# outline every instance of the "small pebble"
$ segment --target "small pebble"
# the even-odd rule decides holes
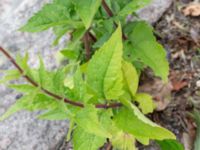
[[[200,85],[200,81],[199,79],[196,83],[196,85],[199,89]]]

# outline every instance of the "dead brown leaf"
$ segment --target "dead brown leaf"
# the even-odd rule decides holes
[[[157,111],[161,111],[163,110],[169,105],[171,97],[172,86],[170,82],[166,84],[163,83],[162,80],[158,79],[154,79],[153,81],[144,83],[144,84],[139,87],[139,92],[144,92],[148,93],[153,96],[154,100],[155,103],[157,107],[156,109]]]
[[[174,91],[179,91],[188,85],[189,84],[185,81],[174,81],[172,82],[173,90]]]
[[[192,16],[197,17],[195,16],[200,16],[200,4],[198,3],[194,3],[189,5],[183,9],[183,14],[186,16]]]

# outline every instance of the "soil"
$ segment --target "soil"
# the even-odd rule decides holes
[[[193,112],[193,108],[200,108],[200,56],[200,16],[185,16],[183,12],[184,8],[188,6],[193,1],[187,0],[174,0],[173,4],[156,24],[154,24],[156,34],[159,40],[166,49],[167,51],[171,69],[169,78],[173,88],[172,87],[170,102],[164,110],[155,112],[152,116],[154,121],[163,126],[167,128],[175,133],[179,141],[184,144],[186,150],[192,150],[195,137],[195,124],[189,114]],[[138,148],[140,150],[157,150],[155,144],[150,145],[152,146]]]

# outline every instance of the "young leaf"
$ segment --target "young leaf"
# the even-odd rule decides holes
[[[28,84],[20,84],[16,85],[12,84],[10,85],[9,86],[9,87],[16,90],[20,92],[26,93],[30,93],[36,89],[37,88],[33,86]]]
[[[122,85],[123,87],[122,80],[122,73],[121,69],[122,61],[122,33],[120,25],[116,31],[115,31],[111,37],[94,55],[90,61],[87,67],[87,82],[91,88],[93,88],[98,94],[100,98],[105,98],[109,100],[112,99],[117,99],[122,93]]]
[[[155,106],[153,102],[152,96],[148,95],[150,94],[143,93],[139,93],[137,94],[136,94],[134,98],[135,98],[135,102],[136,100],[139,104],[139,107],[142,111],[144,114],[152,113],[154,109],[154,105]]]
[[[70,115],[66,114],[68,113],[63,111],[58,108],[57,109],[51,110],[47,112],[42,114],[43,115],[38,116],[39,119],[52,120],[65,120],[70,117],[68,116]]]
[[[132,28],[132,31],[130,35],[130,41],[132,42],[133,46],[133,48],[129,51],[132,51],[133,55],[134,55],[139,59],[146,65],[153,69],[153,70],[155,74],[156,75],[160,77],[165,81],[167,81],[169,72],[169,65],[166,57],[166,53],[163,47],[158,43],[157,43],[153,34],[152,27],[151,27],[144,22],[136,22]]]
[[[67,26],[69,27],[67,28],[77,28],[82,26],[82,23],[78,21],[75,21],[70,19],[70,15],[67,7],[66,6],[54,3],[50,4],[47,4],[38,12],[31,18],[29,19],[27,24],[23,26],[20,30],[22,31],[31,32],[39,32],[47,29],[51,27],[60,26],[64,25]]]
[[[65,91],[64,88],[64,84],[65,74],[65,70],[63,67],[62,69],[58,69],[55,74],[54,74],[52,79],[53,81],[53,90],[54,88],[53,92],[59,95],[63,96]]]
[[[112,141],[112,143],[115,149],[116,148],[122,150],[137,150],[135,146],[135,139],[132,135],[125,133],[122,132],[115,137],[114,138]]]
[[[76,127],[73,134],[73,140],[72,138],[73,144],[73,146],[74,150],[96,150],[100,148],[106,141],[106,138],[101,137],[97,136],[94,134],[86,132],[82,128],[78,127]]]
[[[104,137],[110,137],[110,134],[105,130],[100,122],[98,117],[97,110],[94,106],[90,105],[87,106],[78,112],[75,118],[75,121],[79,127],[80,127],[86,132],[93,134],[97,136]]]
[[[132,94],[130,95],[135,96],[135,94],[136,94],[139,82],[139,78],[137,72],[135,68],[131,63],[124,61],[123,60],[122,67],[124,78],[125,84],[128,88],[128,91]]]
[[[13,114],[21,110],[26,110],[26,107],[27,109],[29,103],[31,103],[32,99],[34,99],[38,91],[39,90],[34,90],[36,91],[33,91],[29,94],[24,96],[18,100],[17,100],[15,104],[14,104],[0,117],[0,121],[2,121],[9,117]]]
[[[161,149],[162,150],[184,150],[184,149],[183,145],[178,142],[179,141],[173,140],[167,139],[169,140],[157,141],[156,141],[160,147]]]
[[[65,25],[60,25],[62,26],[55,26],[53,29],[54,33],[56,36],[56,38],[53,43],[54,46],[58,45],[59,41],[63,35],[65,35],[67,31],[71,30],[70,29],[69,27]]]
[[[73,79],[74,83],[74,89],[73,87],[74,94],[77,100],[82,101],[84,101],[84,96],[86,93],[86,86],[84,81],[83,80],[82,73],[80,69],[80,67],[78,67],[76,71]]]
[[[123,131],[133,135],[136,139],[139,138],[139,139],[146,138],[145,142],[147,139],[154,139],[158,140],[169,139],[175,139],[175,135],[166,129],[161,127],[154,123],[143,115],[138,109],[137,107],[132,104],[128,101],[124,101],[124,104],[128,106],[129,109],[125,108],[126,107],[121,108],[117,114],[114,117],[115,122],[117,127],[123,130]]]
[[[0,84],[5,83],[9,81],[18,79],[21,75],[19,71],[17,70],[9,70],[4,72],[5,74],[5,76],[1,79],[0,80]]]
[[[75,0],[72,2],[74,2],[76,9],[80,17],[85,25],[86,29],[88,29],[90,27],[92,20],[101,4],[101,0]]]

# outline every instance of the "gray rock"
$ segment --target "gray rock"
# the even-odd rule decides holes
[[[30,65],[34,67],[38,65],[37,53],[39,52],[43,57],[47,65],[47,68],[52,68],[57,66],[55,58],[55,54],[60,48],[64,47],[64,41],[68,40],[64,37],[58,47],[52,47],[51,44],[54,39],[54,36],[51,31],[47,31],[40,33],[33,34],[25,33],[18,32],[17,30],[21,25],[25,23],[30,16],[35,12],[40,9],[42,5],[50,0],[6,0],[1,0],[0,9],[1,14],[0,15],[0,45],[11,52],[13,55],[19,52],[23,54],[28,51],[30,55]],[[67,132],[68,126],[68,121],[49,121],[37,120],[36,116],[38,112],[33,113],[22,111],[17,113],[11,117],[0,123],[0,150],[54,150],[58,148],[62,143]],[[147,20],[152,23],[157,21],[162,14],[169,6],[172,0],[155,0],[150,6],[139,11],[139,16],[143,19]],[[19,94],[9,89],[2,85],[0,85],[0,115],[2,115],[16,100]],[[0,54],[0,69],[9,69],[13,67],[4,56]],[[0,73],[0,78],[2,75]]]
[[[56,66],[56,61],[54,56],[57,50],[58,50],[64,46],[61,42],[60,47],[52,47],[51,44],[54,39],[54,36],[51,31],[44,32],[37,34],[31,34],[18,32],[17,29],[23,24],[24,24],[29,17],[40,8],[43,3],[47,2],[47,0],[35,0],[31,1],[23,0],[15,0],[19,2],[19,6],[13,3],[15,1],[7,0],[3,0],[6,5],[0,8],[4,13],[0,17],[0,45],[6,49],[10,51],[10,53],[14,55],[17,52],[23,53],[28,50],[30,57],[30,65],[34,67],[38,65],[37,53],[40,52],[43,57],[45,62],[48,62],[47,68],[52,68]],[[24,111],[20,111],[22,112],[17,113],[11,117],[0,123],[0,150],[54,150],[61,145],[66,134],[68,129],[68,121],[48,121],[40,120],[36,119],[38,112],[34,113]],[[12,90],[8,89],[4,86],[0,84],[0,116],[15,102],[19,94],[18,94]],[[1,53],[0,55],[0,70],[4,69],[8,69],[13,67]]]
[[[174,0],[152,0],[151,4],[142,9],[138,11],[138,16],[142,19],[147,21],[152,24],[158,21],[165,11],[169,8],[173,1]]]

